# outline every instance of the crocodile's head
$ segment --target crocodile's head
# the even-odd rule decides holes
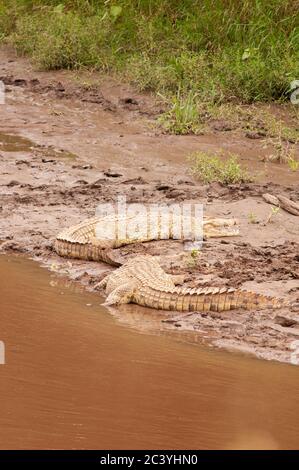
[[[239,228],[237,225],[237,219],[210,218],[206,218],[203,222],[203,235],[204,239],[219,237],[235,236],[239,236]]]

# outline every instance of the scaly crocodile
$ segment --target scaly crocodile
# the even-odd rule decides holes
[[[173,228],[182,222],[181,217],[173,217],[171,222],[162,233],[161,220],[158,218],[158,227],[154,227],[148,220],[144,219],[143,224],[147,229],[146,233],[143,238],[125,235],[123,238],[119,238],[119,225],[129,224],[134,220],[134,216],[112,216],[108,217],[96,217],[88,219],[79,224],[63,230],[56,238],[54,245],[54,249],[60,256],[85,260],[102,261],[115,266],[120,266],[123,262],[116,260],[112,249],[137,242],[142,242],[163,239],[172,239],[176,238]],[[205,239],[213,237],[235,236],[239,234],[236,219],[210,218],[208,217],[203,219],[203,236]],[[105,229],[107,226],[112,227],[115,232],[112,237],[105,238],[101,237],[101,228]],[[190,220],[194,226],[197,222],[195,218]]]
[[[119,268],[103,279],[97,286],[106,288],[107,298],[104,305],[132,303],[156,309],[186,312],[191,311],[224,311],[239,308],[250,310],[253,309],[278,308],[289,305],[287,302],[281,299],[239,289],[229,288],[208,287],[204,288],[184,288],[175,286],[174,282],[171,275],[165,273],[154,257],[142,255],[130,259]]]
[[[175,220],[169,225],[167,233],[162,236],[160,223],[157,231],[148,230],[143,239],[126,236],[119,238],[118,224],[130,223],[131,218],[126,217],[112,216],[110,217],[94,217],[63,231],[58,235],[54,245],[56,252],[62,256],[87,260],[102,261],[121,267],[105,278],[99,285],[106,288],[107,299],[105,303],[108,305],[133,302],[139,305],[158,309],[184,311],[219,311],[237,308],[253,309],[270,308],[279,308],[288,304],[283,300],[239,289],[211,287],[194,289],[177,287],[174,282],[174,278],[164,272],[154,257],[148,256],[137,256],[124,263],[120,260],[115,260],[113,249],[132,243],[160,239],[175,239],[173,229]],[[205,238],[238,235],[238,230],[235,219],[203,218],[203,234]],[[107,227],[115,227],[115,236],[103,238],[99,229]],[[149,222],[144,219],[144,226]]]

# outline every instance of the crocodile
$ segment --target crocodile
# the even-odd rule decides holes
[[[162,234],[161,227],[161,220],[158,221],[158,230],[149,230],[150,225],[146,219],[140,221],[147,229],[143,238],[131,236],[127,236],[126,228],[123,237],[119,236],[118,227],[132,222],[133,217],[115,215],[106,217],[96,217],[88,219],[79,224],[66,229],[59,233],[54,244],[55,251],[61,256],[86,260],[103,261],[119,268],[102,280],[97,286],[106,288],[107,299],[105,305],[132,303],[157,309],[179,311],[220,311],[238,308],[250,309],[277,308],[289,305],[285,300],[239,289],[212,287],[190,289],[176,286],[175,277],[168,274],[161,268],[156,258],[148,255],[136,256],[126,261],[115,258],[114,249],[131,243],[149,241],[159,239],[176,239],[173,227],[175,220],[173,219],[166,232]],[[212,237],[234,236],[239,234],[236,220],[232,219],[213,218],[205,217],[203,221],[203,235],[205,239]],[[105,227],[113,228],[113,235],[109,237],[105,236]],[[192,224],[197,222],[193,219]]]
[[[139,305],[156,309],[184,312],[197,311],[225,311],[239,308],[249,310],[253,309],[257,310],[269,308],[279,308],[290,305],[286,300],[240,289],[214,287],[186,288],[176,286],[173,278],[162,269],[155,257],[147,255],[140,255],[126,261],[123,265],[107,276],[98,284],[98,288],[105,288],[107,296],[104,305],[116,305],[128,303],[134,303]]]
[[[71,258],[96,261],[102,261],[115,266],[119,266],[123,263],[116,258],[113,249],[137,242],[143,242],[161,239],[176,239],[173,227],[182,223],[182,218],[173,217],[165,233],[161,228],[161,220],[159,219],[158,229],[145,218],[138,224],[147,227],[143,238],[125,235],[121,239],[118,235],[118,228],[133,221],[134,216],[107,216],[105,217],[95,217],[87,219],[80,223],[64,230],[58,234],[54,243],[54,250],[61,256]],[[239,234],[236,219],[231,219],[203,217],[203,239],[214,237],[235,236]],[[101,230],[107,227],[113,227],[114,233],[112,237],[104,237]],[[193,227],[199,222],[193,217],[191,221]]]

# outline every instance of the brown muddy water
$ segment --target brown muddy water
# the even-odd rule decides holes
[[[0,338],[6,345],[6,365],[0,365],[0,449],[52,448],[83,449],[94,448],[98,449],[165,448],[169,449],[262,448],[298,448],[299,440],[299,367],[266,362],[182,342],[173,337],[141,334],[120,324],[100,305],[101,299],[97,294],[84,293],[81,289],[66,282],[57,282],[57,278],[31,261],[18,257],[0,256],[1,321]]]

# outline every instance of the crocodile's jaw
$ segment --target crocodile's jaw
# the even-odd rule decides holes
[[[215,238],[228,237],[239,236],[240,234],[239,229],[236,227],[213,227],[208,230],[209,231],[204,231],[204,239]]]
[[[224,237],[239,236],[239,229],[237,225],[238,221],[234,219],[212,218],[208,218],[203,220],[203,231],[204,239],[220,237]]]

